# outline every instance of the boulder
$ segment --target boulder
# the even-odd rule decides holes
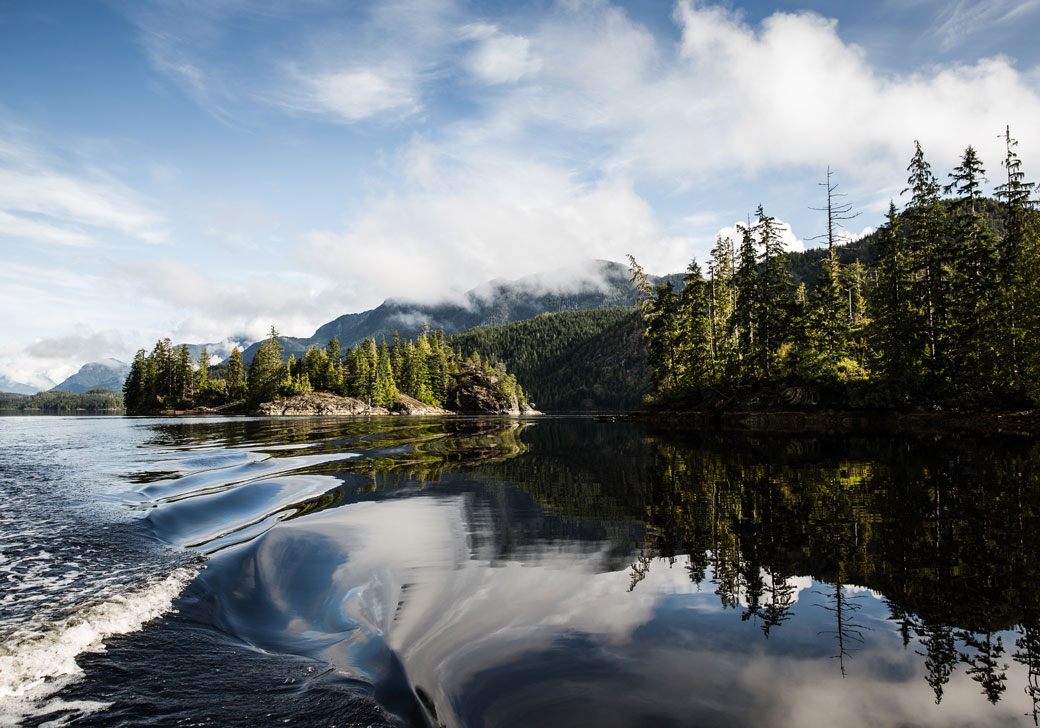
[[[256,414],[264,415],[295,416],[346,416],[369,415],[386,415],[390,413],[385,408],[369,406],[364,402],[355,398],[345,397],[323,392],[313,392],[261,404],[257,409]]]
[[[440,415],[453,414],[448,410],[424,403],[414,398],[404,394],[398,394],[397,400],[396,404],[392,407],[392,412],[396,414],[407,415]]]

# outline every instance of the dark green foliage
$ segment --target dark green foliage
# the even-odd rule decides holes
[[[283,375],[281,348],[277,332],[272,325],[269,337],[259,347],[250,364],[247,383],[247,397],[250,403],[255,404],[276,399],[279,395],[279,390],[282,383]]]
[[[1029,198],[1034,185],[1025,181],[1010,133],[1005,135],[1007,181],[996,188],[1001,205],[981,197],[985,171],[973,147],[968,147],[945,190],[953,199],[940,200],[940,187],[918,142],[908,168],[908,207],[900,214],[892,204],[885,226],[860,242],[796,256],[789,264],[774,221],[758,208],[755,225],[739,226],[741,240],[734,257],[732,242],[719,240],[713,252],[706,296],[688,294],[697,305],[681,305],[674,289],[663,285],[642,310],[657,402],[673,406],[717,403],[730,397],[789,404],[823,402],[856,406],[899,406],[917,404],[1014,407],[1040,403],[1040,228]],[[701,350],[699,336],[707,320],[707,347]],[[828,217],[828,241],[833,242],[833,217]],[[703,366],[695,366],[688,352],[696,352]]]
[[[63,412],[85,411],[89,412],[124,411],[124,397],[118,392],[103,388],[96,388],[81,393],[62,391],[41,392],[31,395],[23,395],[7,393],[0,393],[0,410],[42,411]]]
[[[542,411],[618,411],[638,407],[651,385],[639,313],[628,307],[540,315],[528,320],[485,329],[475,329],[447,337],[449,346],[464,353],[477,352],[482,360],[501,361],[522,382],[529,401]]]

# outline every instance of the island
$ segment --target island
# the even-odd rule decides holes
[[[291,354],[283,360],[278,332],[272,326],[269,337],[260,345],[246,370],[241,353],[236,347],[226,363],[211,367],[205,348],[195,364],[186,345],[174,347],[168,338],[157,342],[151,354],[138,350],[123,388],[127,414],[242,413],[265,415],[328,416],[478,414],[531,415],[540,413],[527,400],[522,387],[502,363],[483,360],[474,350],[467,358],[447,344],[442,331],[431,332],[425,325],[414,341],[395,335],[392,344],[369,338],[343,354],[335,337],[322,349],[313,344],[299,361]]]

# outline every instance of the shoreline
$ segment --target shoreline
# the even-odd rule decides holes
[[[718,429],[727,431],[790,434],[800,433],[885,435],[892,434],[955,434],[1040,436],[1040,410],[996,412],[865,410],[824,409],[814,410],[784,409],[780,410],[641,410],[621,416],[626,420],[666,425],[677,428]]]

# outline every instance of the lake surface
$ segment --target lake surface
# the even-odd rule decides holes
[[[1025,439],[732,437],[581,418],[497,419],[157,419],[110,417],[0,417],[0,725],[609,726],[1035,726],[1040,684],[1040,445]]]

